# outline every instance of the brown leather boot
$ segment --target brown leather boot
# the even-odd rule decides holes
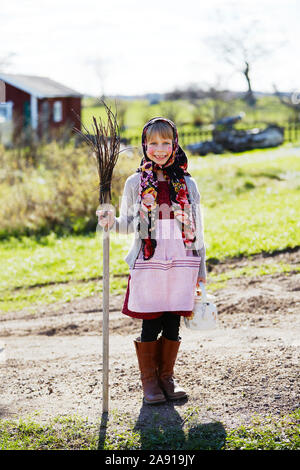
[[[137,339],[134,342],[140,370],[141,374],[141,379],[143,388],[144,396],[144,401],[148,404],[154,404],[166,402],[166,399],[159,385],[157,372],[158,366],[158,356],[159,352],[160,340],[149,342],[142,342]]]
[[[183,398],[185,398],[187,395],[184,389],[177,384],[174,378],[174,367],[178,351],[181,341],[175,341],[169,340],[162,336],[161,339],[161,349],[159,369],[159,383],[161,387],[164,391],[168,398],[172,400]]]

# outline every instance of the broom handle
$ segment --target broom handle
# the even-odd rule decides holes
[[[102,326],[103,334],[102,338],[103,344],[102,343],[103,361],[103,400],[102,404],[103,408],[103,413],[107,413],[109,406],[109,288],[109,250],[110,240],[109,236],[110,230],[108,229],[104,229],[103,236],[103,319]]]

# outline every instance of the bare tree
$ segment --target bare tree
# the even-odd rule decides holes
[[[209,41],[213,48],[222,59],[233,68],[234,72],[242,73],[247,83],[247,91],[244,97],[245,101],[251,106],[254,106],[256,102],[251,83],[251,75],[253,64],[264,57],[270,50],[260,42],[262,41],[256,39],[257,22],[255,19],[248,27],[241,30],[237,30],[232,32],[220,33],[210,38]]]
[[[254,67],[256,63],[271,55],[274,48],[274,43],[267,44],[262,33],[266,30],[259,19],[250,19],[245,26],[241,26],[244,19],[237,15],[235,15],[234,23],[228,23],[222,12],[218,10],[215,15],[219,18],[219,22],[224,28],[216,34],[206,39],[207,43],[211,46],[213,51],[217,54],[217,57],[224,61],[232,67],[233,73],[237,72],[242,74],[247,84],[247,90],[244,96],[244,100],[251,106],[255,106],[256,100],[252,87],[252,76]],[[276,46],[276,50],[285,43],[279,40]],[[230,30],[224,29],[230,26]]]

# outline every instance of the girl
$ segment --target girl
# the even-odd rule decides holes
[[[180,343],[179,329],[181,316],[189,316],[192,312],[196,285],[201,281],[206,283],[205,252],[202,219],[200,208],[200,196],[195,181],[187,171],[187,157],[178,144],[178,136],[175,124],[167,118],[157,117],[150,120],[144,127],[142,135],[143,158],[137,171],[126,180],[119,217],[114,217],[113,212],[97,211],[100,225],[124,233],[134,232],[136,236],[131,249],[125,260],[129,264],[130,272],[122,313],[129,316],[142,319],[141,337],[134,341],[141,377],[145,402],[150,404],[161,403],[169,399],[186,398],[186,392],[174,380],[174,367]]]

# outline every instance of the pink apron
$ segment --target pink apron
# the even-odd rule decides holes
[[[143,260],[142,251],[140,253],[135,263],[134,268],[130,270],[130,289],[128,301],[128,310],[135,312],[187,311],[193,310],[195,291],[201,258],[193,255],[191,250],[186,250],[182,239],[182,235],[177,221],[174,219],[157,219],[156,232],[157,245],[153,257],[149,260]]]

